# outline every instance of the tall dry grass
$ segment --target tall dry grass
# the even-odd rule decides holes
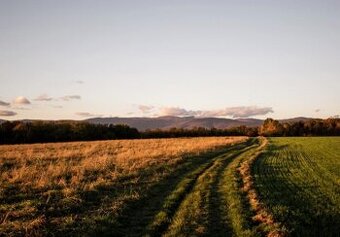
[[[0,146],[0,233],[15,233],[39,235],[45,233],[44,225],[53,223],[58,226],[71,224],[77,220],[81,214],[73,215],[73,209],[83,209],[85,203],[93,203],[92,199],[87,200],[87,195],[82,195],[85,193],[93,195],[93,192],[98,192],[102,189],[114,191],[115,195],[106,194],[111,199],[104,204],[112,211],[117,211],[124,206],[125,202],[134,199],[138,199],[145,188],[163,178],[172,169],[153,169],[153,167],[175,167],[187,158],[219,148],[244,141],[246,137],[214,137],[209,138],[158,139],[142,140],[126,140],[45,144],[23,145],[8,145]],[[148,178],[143,176],[146,170],[150,170]],[[109,210],[102,205],[101,209]],[[101,197],[99,193],[94,196]]]

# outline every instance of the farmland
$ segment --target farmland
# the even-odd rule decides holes
[[[340,138],[311,138],[274,138],[270,139],[270,144],[266,153],[257,159],[253,168],[255,179],[256,188],[261,195],[262,199],[278,221],[285,223],[290,230],[292,235],[297,236],[337,236],[340,232]]]
[[[340,166],[340,138],[277,138],[211,137],[204,138],[129,140],[23,145],[12,145],[0,146],[1,187],[0,192],[0,236],[197,236],[319,236],[323,234],[327,236],[335,236],[339,233],[340,219],[339,174]]]
[[[94,142],[84,142],[4,146],[0,146],[0,181],[1,185],[0,194],[0,235],[65,235],[105,233],[113,229],[118,231],[117,227],[122,219],[117,221],[117,217],[122,215],[122,211],[147,195],[146,191],[157,184],[161,184],[164,179],[184,174],[199,165],[204,163],[207,157],[215,155],[215,151],[222,152],[231,145],[246,140],[245,136],[236,138],[204,138],[182,139],[137,140]]]

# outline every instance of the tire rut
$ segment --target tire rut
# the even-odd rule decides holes
[[[202,236],[233,236],[233,230],[229,222],[230,221],[223,211],[226,207],[223,205],[222,198],[223,194],[219,187],[223,184],[223,173],[228,167],[232,161],[248,151],[254,149],[257,139],[249,139],[247,142],[231,146],[224,150],[202,158],[195,158],[188,163],[183,165],[166,179],[161,181],[149,190],[143,199],[130,205],[121,216],[118,221],[122,223],[120,229],[113,232],[119,233],[119,236],[178,236],[166,234],[173,222],[176,214],[185,200],[191,195],[195,189],[200,187],[199,180],[204,178],[204,176],[214,176],[212,182],[204,192],[208,192],[209,200],[204,203],[207,207],[206,221],[207,225],[206,231],[196,234]],[[180,236],[195,236],[194,233],[184,232]],[[192,220],[188,219],[189,226]]]
[[[176,209],[168,219],[168,226],[160,232],[167,236],[196,236],[230,236],[233,232],[226,222],[226,218],[222,218],[221,211],[222,208],[220,195],[223,195],[217,191],[223,171],[233,159],[252,148],[251,146],[254,140],[239,149],[235,149],[214,158],[210,165],[203,170],[193,181],[192,185],[179,202]],[[195,212],[199,211],[199,215],[195,217]]]
[[[120,215],[121,216],[117,219],[118,225],[108,236],[112,236],[112,234],[119,236],[159,236],[156,231],[152,230],[152,222],[156,216],[165,206],[169,208],[166,204],[167,200],[174,192],[183,179],[192,179],[193,172],[205,167],[207,169],[212,165],[215,157],[229,152],[235,149],[241,149],[247,146],[248,142],[237,144],[230,146],[222,150],[205,154],[195,158],[191,158],[186,162],[185,162],[169,176],[165,179],[156,184],[147,191],[144,198],[136,202],[131,203]],[[173,216],[173,213],[176,209],[171,212]]]
[[[210,208],[209,217],[209,221],[211,228],[207,235],[211,236],[233,236],[233,231],[227,217],[223,215],[223,208],[226,208],[223,206],[222,197],[223,193],[219,190],[223,182],[223,178],[222,178],[224,170],[228,168],[229,164],[237,157],[251,149],[252,149],[251,144],[249,146],[242,150],[236,153],[231,155],[228,159],[223,160],[221,167],[217,171],[216,179],[212,185],[211,189],[212,193],[212,198],[209,204]]]
[[[163,233],[168,229],[175,214],[181,204],[186,197],[186,196],[190,194],[195,186],[196,183],[200,176],[204,174],[205,172],[215,164],[212,160],[211,162],[199,168],[195,171],[193,176],[184,189],[182,193],[178,196],[177,200],[173,200],[173,204],[169,206],[167,201],[163,207],[164,209],[158,213],[156,217],[159,216],[165,215],[161,222],[160,223],[156,221],[155,225],[151,224],[151,233],[147,235],[150,236],[162,236]],[[170,204],[172,201],[170,199]],[[178,188],[181,189],[181,187]],[[175,192],[177,191],[176,189]],[[171,199],[172,195],[170,198]]]

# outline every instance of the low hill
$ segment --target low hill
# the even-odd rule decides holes
[[[165,116],[160,117],[122,117],[90,118],[83,121],[88,122],[94,124],[125,124],[138,129],[140,131],[144,131],[148,129],[169,129],[174,127],[179,128],[183,128],[188,129],[196,127],[213,128],[221,129],[235,127],[239,126],[256,127],[261,126],[264,120],[251,118],[235,119],[219,118],[211,117],[207,118],[187,117]],[[300,121],[307,121],[314,118],[300,117],[285,119],[278,120],[282,123],[292,123]],[[44,120],[34,120],[26,119],[24,120],[18,120],[24,122],[30,122],[39,121],[59,123],[68,122],[79,122],[79,120],[58,120],[54,121]],[[7,120],[0,119],[0,124],[6,122]]]
[[[245,126],[252,127],[260,126],[264,120],[256,119],[237,119],[215,118],[204,118],[186,117],[164,116],[162,117],[151,118],[145,117],[139,117],[123,118],[119,117],[99,118],[93,118],[85,120],[85,121],[96,124],[126,124],[132,127],[134,127],[141,131],[144,131],[148,129],[167,129],[175,127],[178,128],[184,128],[189,129],[194,127],[215,128],[221,129],[228,128],[245,125]]]

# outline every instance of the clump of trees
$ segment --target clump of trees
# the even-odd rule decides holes
[[[78,141],[106,140],[113,139],[133,139],[140,138],[140,134],[137,129],[124,125],[105,125],[93,124],[82,122],[56,122],[38,121],[30,122],[18,121],[10,122],[8,121],[0,124],[0,144],[9,144],[32,143],[57,142]]]
[[[312,119],[304,121],[290,122],[280,123],[279,121],[268,118],[264,121],[263,125],[259,127],[259,135],[266,136],[340,136],[340,119],[336,118],[331,118],[323,120],[321,119]]]
[[[259,135],[266,136],[279,136],[283,134],[284,128],[282,124],[279,121],[269,118],[267,119],[266,119],[262,125],[262,126],[259,127],[258,131]]]

